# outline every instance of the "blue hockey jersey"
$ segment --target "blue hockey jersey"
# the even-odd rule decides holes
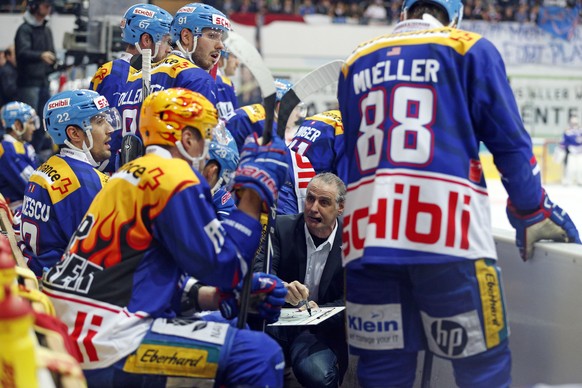
[[[363,257],[366,262],[407,264],[430,263],[464,259],[497,258],[491,230],[488,195],[479,157],[479,146],[482,141],[494,156],[495,164],[502,174],[503,183],[514,205],[521,210],[538,208],[542,197],[540,171],[532,151],[531,139],[525,129],[509,84],[501,56],[491,42],[477,34],[452,28],[431,28],[422,20],[410,20],[399,23],[393,34],[383,35],[358,46],[343,66],[339,79],[338,98],[345,131],[344,162],[339,172],[348,187],[344,217],[343,242],[344,264]]]
[[[86,212],[93,199],[107,181],[107,176],[92,167],[83,153],[64,147],[59,154],[51,157],[32,174],[23,201],[21,221],[21,235],[24,242],[23,254],[28,260],[28,265],[37,276],[42,276],[43,268],[51,268],[60,260],[70,239]]]
[[[195,91],[205,96],[211,103],[216,104],[217,100],[217,89],[215,81],[206,71],[198,67],[185,58],[174,54],[171,54],[163,60],[152,65],[151,76],[151,85],[150,92],[176,87],[181,87]],[[109,172],[115,171],[115,160],[121,147],[122,137],[127,134],[139,134],[138,128],[140,107],[143,100],[142,91],[142,70],[129,71],[127,81],[119,92],[119,96],[117,100],[117,107],[122,119],[122,128],[112,134],[110,143],[112,155],[109,162],[104,171]]]
[[[326,172],[331,172],[337,175],[337,162],[340,158],[340,153],[343,152],[343,137],[344,129],[339,110],[330,110],[306,118],[299,126],[289,146],[290,149],[307,158],[310,162],[317,173]]]
[[[172,318],[177,314],[172,305],[179,280],[184,273],[190,274],[203,283],[227,289],[235,287],[241,280],[259,244],[261,229],[260,223],[239,210],[233,211],[225,222],[218,221],[211,202],[210,188],[200,173],[193,170],[186,161],[172,157],[166,149],[153,146],[146,155],[122,166],[109,180],[107,184],[95,198],[75,233],[61,261],[43,276],[43,292],[50,296],[59,317],[73,330],[72,338],[86,351],[83,355],[83,367],[87,369],[107,367],[136,349],[155,318]],[[83,328],[85,324],[92,327],[89,340]]]
[[[34,151],[24,143],[15,139],[12,135],[5,134],[0,145],[0,192],[9,203],[23,200],[24,194],[28,180],[30,176],[38,165]]]
[[[236,95],[236,91],[234,85],[232,81],[229,77],[222,75],[218,74],[216,78],[217,90],[217,101],[218,101],[216,105],[220,118],[227,120],[233,115],[235,110],[239,108],[238,100]]]

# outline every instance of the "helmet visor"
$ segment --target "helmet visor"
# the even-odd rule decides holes
[[[91,125],[96,125],[102,124],[105,122],[109,123],[114,130],[118,130],[121,129],[121,118],[118,110],[114,107],[115,108],[110,108],[95,115],[90,118]]]

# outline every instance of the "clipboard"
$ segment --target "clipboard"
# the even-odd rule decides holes
[[[346,309],[345,306],[336,306],[334,307],[321,307],[311,310],[312,314],[311,317],[307,311],[301,311],[296,308],[282,308],[280,317],[278,321],[267,326],[302,326],[317,325],[334,315]]]

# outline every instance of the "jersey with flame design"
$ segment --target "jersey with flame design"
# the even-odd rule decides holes
[[[306,118],[298,128],[289,146],[290,149],[303,156],[308,158],[317,173],[326,172],[332,172],[337,174],[337,162],[340,158],[340,153],[343,152],[343,136],[344,130],[341,118],[341,113],[337,110],[330,110]]]
[[[52,156],[31,175],[24,199],[22,209],[21,234],[24,241],[24,247],[23,254],[29,259],[28,264],[37,276],[42,276],[43,268],[50,268],[58,262],[66,248],[68,243],[96,194],[100,191],[107,180],[107,176],[99,172],[88,163],[64,154]]]
[[[4,139],[0,144],[0,192],[9,203],[22,200],[29,177],[38,165],[35,154],[27,146],[27,144],[21,142],[9,135],[4,135]]]
[[[127,354],[137,347],[140,339],[130,340],[143,335],[152,318],[167,318],[175,316],[180,307],[173,304],[179,278],[184,273],[190,274],[203,283],[227,289],[232,288],[241,280],[259,244],[261,229],[260,222],[235,209],[222,223],[216,219],[209,186],[201,175],[183,160],[171,158],[168,151],[154,146],[155,151],[126,164],[115,173],[104,188],[96,197],[76,231],[62,260],[46,274],[43,282],[46,291],[52,299],[59,315],[70,328],[75,326],[78,315],[90,305],[94,312],[99,309],[101,326],[118,325],[116,330],[101,330],[92,339],[96,354],[95,365],[102,365],[120,358],[118,338],[127,338]]]

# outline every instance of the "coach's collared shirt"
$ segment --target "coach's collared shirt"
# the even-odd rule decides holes
[[[335,225],[335,226],[327,240],[317,247],[316,246],[306,224],[304,226],[306,238],[307,252],[307,258],[305,278],[304,283],[309,289],[309,300],[318,301],[318,296],[320,280],[327,261],[327,259],[332,248],[338,225],[337,219]]]

